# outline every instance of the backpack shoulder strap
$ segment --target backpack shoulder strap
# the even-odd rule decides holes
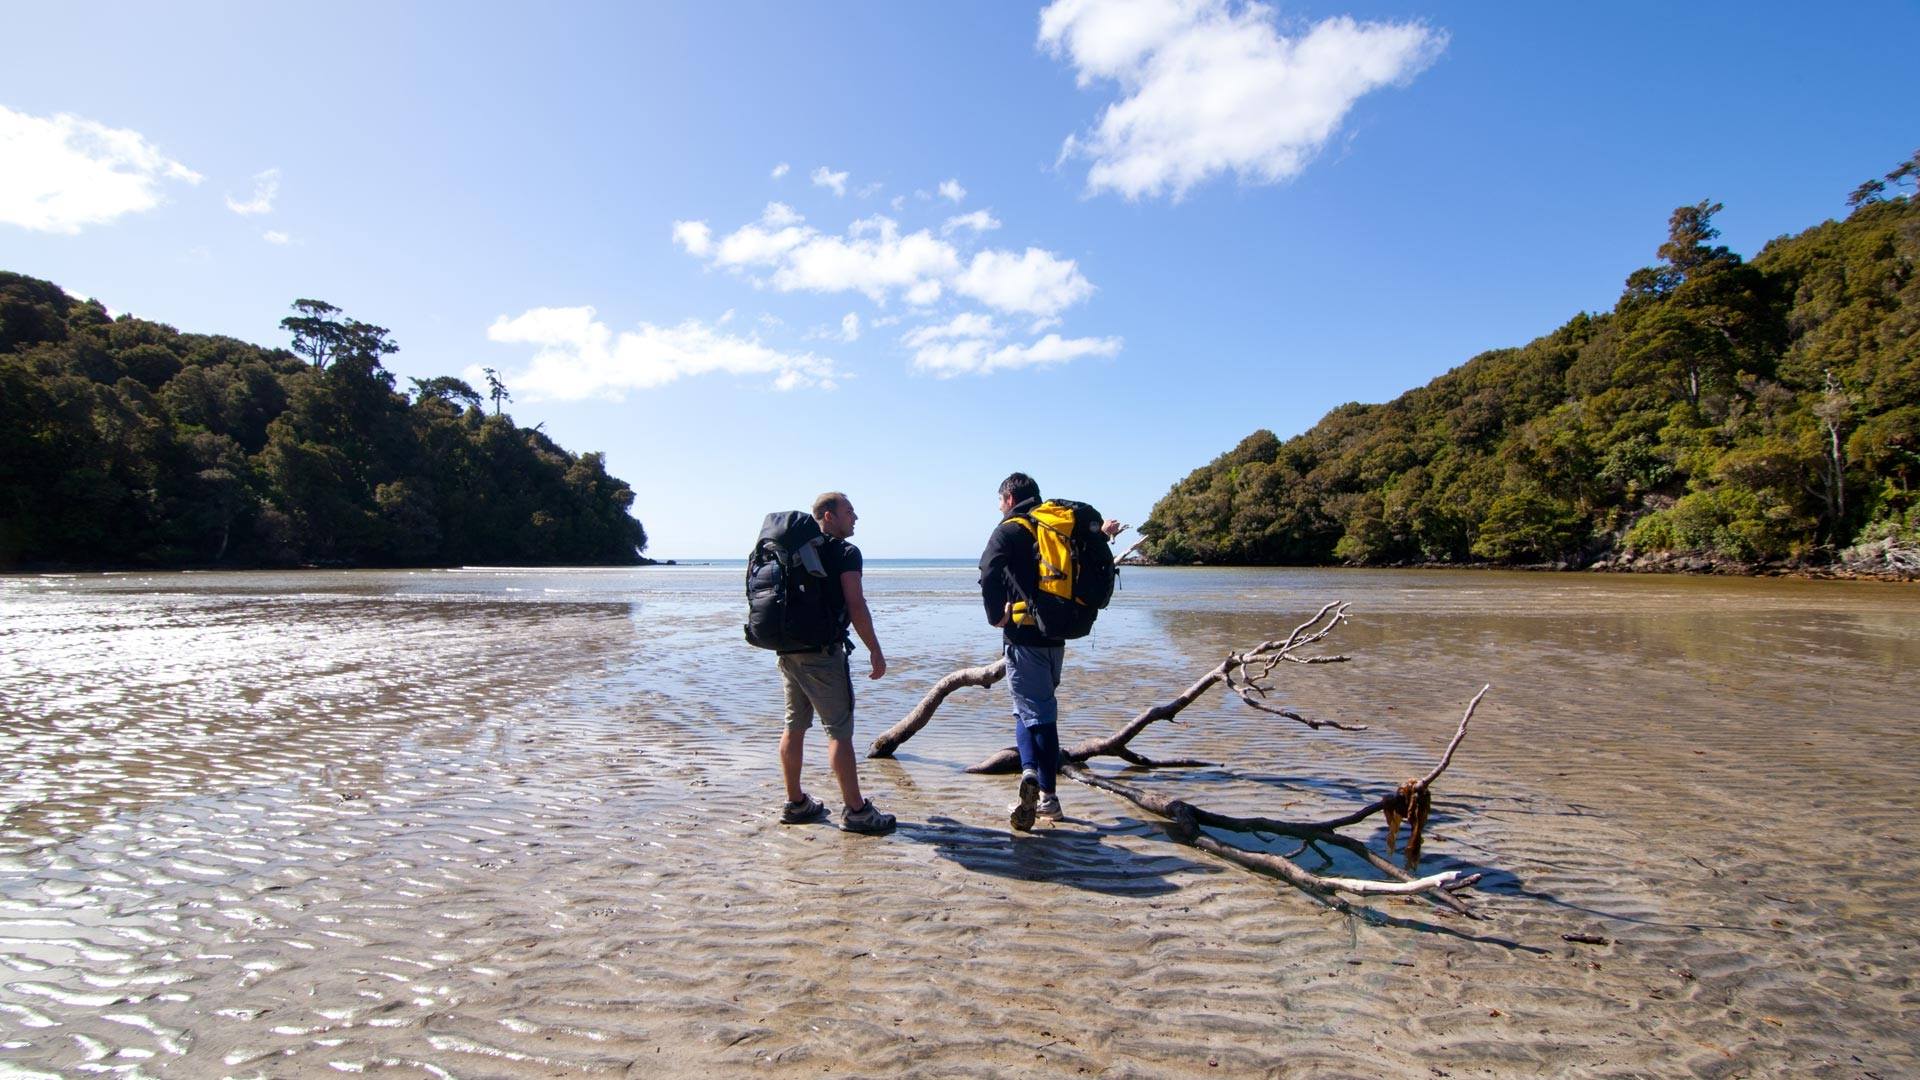
[[[827,573],[821,557],[821,550],[826,538],[817,536],[805,542],[795,554],[795,561],[814,577],[826,577]]]

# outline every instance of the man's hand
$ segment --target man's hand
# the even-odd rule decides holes
[[[1008,602],[1005,606],[1002,618],[993,624],[996,628],[1004,628],[1009,624],[1012,618],[1012,603]]]
[[[888,669],[885,657],[878,650],[870,650],[870,680],[877,680],[883,677]]]
[[[1110,539],[1115,537],[1120,533],[1124,531],[1129,527],[1116,519],[1106,519],[1100,530]]]

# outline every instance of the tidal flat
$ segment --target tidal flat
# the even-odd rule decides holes
[[[1230,813],[1311,818],[1352,809],[1431,767],[1475,691],[1493,685],[1437,794],[1421,869],[1482,873],[1472,921],[1417,900],[1372,900],[1358,919],[1176,843],[1128,802],[1063,783],[1066,821],[1017,838],[1006,827],[1013,780],[963,770],[1012,740],[1006,688],[959,691],[893,761],[861,761],[867,792],[901,823],[887,838],[777,823],[780,690],[771,655],[744,645],[738,565],[630,569],[43,575],[0,578],[0,1074],[31,1076],[979,1076],[1899,1076],[1920,1074],[1920,958],[1911,918],[1920,908],[1920,592],[1884,583],[1422,571],[1129,569],[1093,637],[1070,647],[1062,696],[1063,742],[1101,734],[1186,686],[1231,650],[1282,634],[1332,599],[1352,603],[1353,620],[1329,644],[1353,661],[1283,672],[1284,705],[1370,729],[1312,732],[1215,692],[1133,744],[1153,756],[1209,758],[1220,767],[1142,772],[1101,760],[1096,769]],[[859,747],[902,716],[939,676],[997,654],[965,564],[873,563],[866,584],[892,671],[874,683],[856,654]],[[834,804],[818,730],[808,746],[808,788]]]

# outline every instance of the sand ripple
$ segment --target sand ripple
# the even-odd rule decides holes
[[[1425,867],[1486,873],[1481,923],[1441,916],[1420,902],[1382,902],[1368,921],[1328,914],[1286,889],[1175,845],[1125,805],[1088,789],[1063,790],[1070,820],[1029,838],[1006,833],[1007,781],[961,771],[1008,740],[1005,696],[966,691],[894,761],[863,765],[864,782],[902,824],[888,839],[772,824],[776,688],[769,657],[740,645],[734,571],[104,576],[0,581],[0,1073],[212,1076],[891,1075],[961,1076],[1908,1075],[1919,1073],[1912,910],[1920,910],[1920,861],[1905,825],[1920,808],[1920,624],[1910,590],[1825,583],[1647,581],[1563,576],[1129,571],[1120,601],[1069,665],[1067,738],[1100,733],[1242,644],[1280,631],[1334,595],[1355,602],[1351,665],[1299,671],[1289,704],[1375,725],[1364,735],[1302,731],[1210,699],[1140,744],[1152,754],[1209,756],[1223,767],[1134,776],[1223,810],[1306,816],[1364,799],[1425,768],[1482,680],[1498,686],[1437,802]],[[991,654],[961,570],[875,570],[869,587],[896,672],[861,689],[862,744],[941,673]],[[814,745],[808,783],[824,797],[832,787]],[[1604,934],[1607,946],[1567,944],[1566,931]]]

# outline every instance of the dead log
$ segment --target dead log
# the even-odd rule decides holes
[[[1318,664],[1348,662],[1349,656],[1309,654],[1304,651],[1326,640],[1348,618],[1346,603],[1329,603],[1284,639],[1269,640],[1228,656],[1173,699],[1144,710],[1123,727],[1106,736],[1063,748],[1063,764],[1081,764],[1094,757],[1112,756],[1142,768],[1210,766],[1217,763],[1191,758],[1155,760],[1130,749],[1128,744],[1152,724],[1173,718],[1217,684],[1223,684],[1252,709],[1297,722],[1312,729],[1327,728],[1349,731],[1367,730],[1365,725],[1307,717],[1294,710],[1270,704],[1267,699],[1273,691],[1272,676],[1281,663]],[[967,769],[969,773],[1008,774],[1019,770],[1018,750],[1009,746]]]
[[[898,746],[925,726],[948,696],[960,688],[974,686],[989,688],[1006,674],[1007,663],[1004,657],[987,665],[953,671],[939,680],[907,716],[876,738],[869,749],[868,758],[891,758]]]
[[[1418,843],[1410,839],[1405,870],[1392,864],[1359,841],[1337,832],[1377,814],[1407,817],[1410,807],[1428,802],[1431,786],[1445,771],[1466,734],[1472,716],[1491,686],[1486,686],[1468,703],[1455,734],[1437,764],[1423,777],[1403,783],[1395,791],[1348,815],[1324,821],[1298,822],[1262,817],[1241,817],[1212,812],[1182,800],[1113,781],[1076,766],[1067,767],[1063,774],[1081,783],[1115,794],[1172,823],[1168,833],[1172,838],[1248,868],[1287,881],[1323,900],[1341,892],[1359,895],[1425,895],[1464,915],[1473,913],[1453,892],[1478,882],[1478,875],[1462,878],[1456,871],[1416,878]],[[1289,857],[1245,850],[1208,836],[1202,829],[1252,835],[1284,836],[1305,841],[1302,851],[1317,844],[1328,844],[1353,853],[1392,878],[1393,882],[1322,876],[1303,869]]]
[[[1062,773],[1070,778],[1120,797],[1169,822],[1169,837],[1247,869],[1289,882],[1318,901],[1343,911],[1354,910],[1341,896],[1420,895],[1466,916],[1474,913],[1455,893],[1470,888],[1480,877],[1452,872],[1416,877],[1432,785],[1448,768],[1489,685],[1470,700],[1445,751],[1431,770],[1348,814],[1316,821],[1234,816],[1206,810],[1185,800],[1131,786],[1093,773],[1084,763],[1095,757],[1111,756],[1141,767],[1209,765],[1196,759],[1152,760],[1127,745],[1155,722],[1172,719],[1218,683],[1255,710],[1294,721],[1312,729],[1366,730],[1366,725],[1311,718],[1269,702],[1275,673],[1282,664],[1344,663],[1348,656],[1310,652],[1349,618],[1347,604],[1329,603],[1287,635],[1229,655],[1174,698],[1140,712],[1127,725],[1104,737],[1085,741],[1063,752]],[[987,665],[955,671],[941,679],[906,717],[874,742],[869,757],[887,757],[928,722],[947,697],[963,686],[989,687],[1006,675],[1005,659]],[[1294,859],[1321,846],[1345,849],[1390,880],[1328,876],[1304,869]],[[1403,868],[1342,831],[1378,814],[1387,822],[1389,854],[1394,851],[1402,821],[1410,826]],[[1252,850],[1221,840],[1215,833],[1298,839],[1302,847],[1290,856]],[[1009,747],[966,770],[977,773],[1014,772],[1019,768],[1017,751]]]

